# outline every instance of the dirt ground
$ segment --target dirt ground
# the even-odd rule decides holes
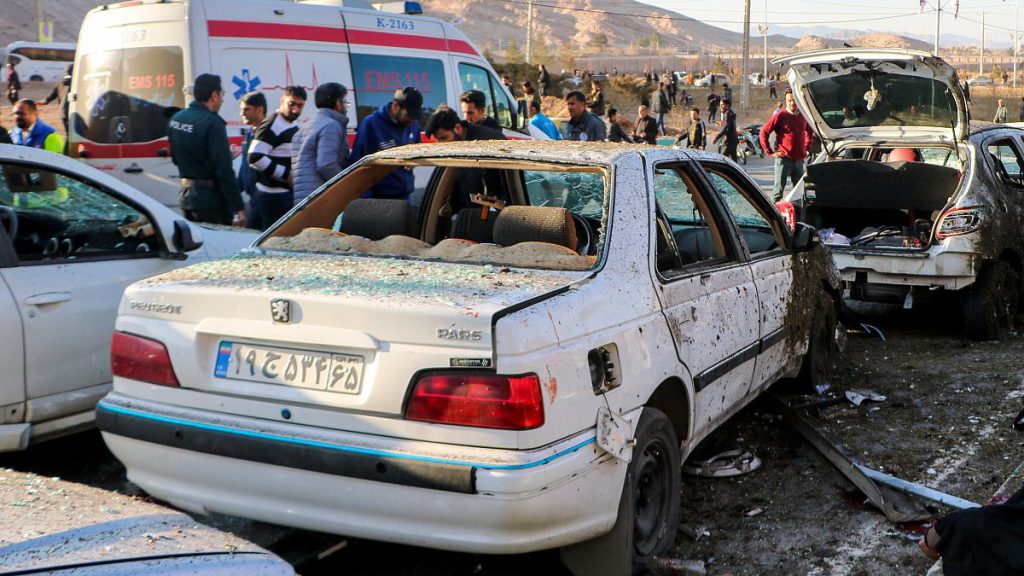
[[[909,312],[881,307],[868,310],[863,319],[881,329],[886,339],[853,332],[831,382],[830,397],[852,389],[869,389],[888,397],[883,403],[867,402],[858,407],[845,403],[820,410],[821,421],[871,468],[975,502],[985,502],[1022,461],[1024,440],[1011,429],[1012,419],[1021,408],[1024,389],[1024,340],[1018,334],[1003,342],[975,343],[966,340],[958,330],[954,304],[944,301]],[[746,444],[764,461],[761,470],[733,480],[684,477],[683,506],[685,524],[672,555],[705,561],[708,574],[740,576],[776,573],[818,575],[923,574],[931,564],[919,551],[916,542],[928,524],[903,526],[891,525],[834,467],[779,418],[769,403],[763,400],[740,415],[739,427]],[[952,509],[927,506],[940,516]],[[684,533],[705,532],[697,541]]]

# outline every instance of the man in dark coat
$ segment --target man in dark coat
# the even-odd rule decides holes
[[[720,110],[722,117],[722,129],[713,139],[712,144],[717,144],[721,139],[725,139],[725,148],[722,153],[736,162],[737,158],[738,135],[736,123],[736,115],[731,109],[731,101],[727,99],[722,99],[720,105]]]
[[[657,143],[658,128],[656,119],[650,116],[647,104],[641,104],[638,108],[638,118],[632,134],[633,141],[638,143],[643,142],[653,145]]]
[[[619,142],[632,143],[633,141],[629,134],[627,134],[618,121],[617,110],[616,108],[609,108],[608,111],[607,116],[609,128],[608,129],[608,142]]]

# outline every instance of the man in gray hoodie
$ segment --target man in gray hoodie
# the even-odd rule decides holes
[[[318,109],[308,129],[304,131],[294,171],[294,189],[295,203],[299,202],[344,169],[348,162],[349,151],[347,137],[346,95],[348,90],[340,83],[330,82],[318,86],[315,92],[314,102]]]

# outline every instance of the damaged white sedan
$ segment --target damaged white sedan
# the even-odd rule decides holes
[[[475,142],[401,147],[372,155],[322,187],[237,258],[192,267],[137,283],[125,292],[113,345],[114,390],[98,407],[98,423],[110,448],[127,467],[128,478],[156,497],[196,513],[213,511],[315,530],[443,549],[491,553],[514,553],[559,547],[579,573],[626,573],[673,544],[679,515],[680,462],[701,439],[779,378],[796,377],[812,383],[833,348],[839,280],[823,247],[808,227],[792,235],[769,201],[737,166],[716,155],[622,145],[567,142]],[[417,168],[433,171],[418,208],[402,200],[361,199],[370,186],[393,171]]]

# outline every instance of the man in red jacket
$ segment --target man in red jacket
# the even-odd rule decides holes
[[[795,187],[804,174],[804,163],[811,146],[813,134],[808,123],[798,110],[792,91],[788,89],[785,94],[785,104],[782,110],[772,116],[760,131],[760,143],[766,153],[775,157],[775,174],[773,192],[774,202],[781,200],[787,177]],[[774,132],[776,138],[776,149],[772,150],[768,136]]]

